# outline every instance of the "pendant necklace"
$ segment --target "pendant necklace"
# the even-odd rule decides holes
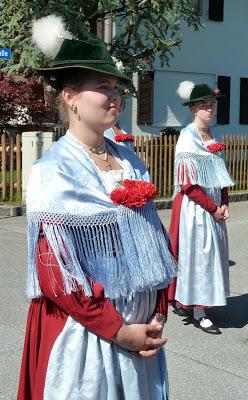
[[[109,162],[109,157],[105,141],[104,140],[103,144],[98,147],[91,147],[83,143],[75,137],[69,132],[65,133],[70,137],[76,142],[90,155],[106,163],[106,168],[107,166],[108,170],[112,170],[111,164]],[[103,159],[102,157],[103,155]]]
[[[96,153],[87,152],[93,156],[93,157],[97,158],[102,161],[106,163],[106,168],[107,166],[108,170],[112,170],[112,168],[109,162],[108,157],[108,153],[107,148],[106,151],[103,153],[100,154],[104,154],[104,158],[101,157]],[[106,146],[104,147],[106,148]]]
[[[209,127],[202,126],[198,126],[196,125],[198,129],[200,132],[202,138],[207,140],[208,139],[212,139],[212,135],[210,131]]]

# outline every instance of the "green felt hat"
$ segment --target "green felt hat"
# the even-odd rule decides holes
[[[226,97],[218,92],[219,91],[216,92],[210,88],[207,84],[199,84],[194,86],[191,92],[189,101],[183,103],[184,106],[190,106],[198,102],[199,102],[211,99],[217,100],[221,98]]]
[[[72,39],[64,39],[60,48],[55,58],[51,62],[49,66],[45,68],[35,68],[38,74],[47,78],[51,81],[56,80],[56,75],[60,75],[67,70],[76,68],[81,69],[90,70],[109,75],[119,78],[121,81],[129,83],[130,79],[123,74],[117,67],[107,49],[105,44],[102,40],[87,33],[83,39],[84,40]]]

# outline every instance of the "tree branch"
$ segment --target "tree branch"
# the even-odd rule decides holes
[[[112,10],[107,10],[104,12],[99,12],[97,9],[94,13],[87,17],[88,20],[95,19],[104,18],[109,14],[114,14],[116,15],[120,13],[125,11],[125,9],[124,7],[120,7],[120,8],[115,9],[111,11]]]

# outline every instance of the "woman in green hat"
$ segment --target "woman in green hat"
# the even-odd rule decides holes
[[[128,78],[117,69],[103,42],[87,33],[81,40],[75,39],[65,30],[61,18],[49,16],[36,22],[33,31],[34,40],[42,51],[53,58],[49,67],[36,70],[59,92],[60,109],[70,128],[66,134],[51,146],[41,159],[34,163],[27,195],[28,237],[28,258],[27,296],[31,301],[28,317],[18,395],[18,400],[69,400],[78,399],[99,400],[163,400],[167,399],[166,364],[162,346],[167,341],[161,338],[166,315],[165,288],[175,275],[174,262],[170,253],[153,200],[157,190],[149,181],[149,175],[143,163],[129,150],[104,137],[104,131],[115,124],[120,113],[121,99],[118,90],[120,82],[129,82]]]
[[[194,121],[182,129],[176,147],[174,177],[175,190],[171,223],[170,228],[170,235],[174,255],[178,262],[178,272],[177,277],[169,289],[169,299],[174,306],[174,311],[182,316],[187,316],[187,309],[193,309],[194,325],[207,333],[214,334],[221,334],[219,328],[214,325],[210,318],[205,312],[205,308],[226,305],[226,298],[229,294],[229,270],[228,241],[225,220],[229,217],[227,188],[234,184],[227,170],[224,155],[224,144],[216,142],[209,128],[209,124],[214,117],[217,101],[222,97],[218,90],[214,91],[206,84],[195,85],[193,82],[185,81],[179,85],[178,94],[186,101],[182,104],[189,107],[194,117]]]

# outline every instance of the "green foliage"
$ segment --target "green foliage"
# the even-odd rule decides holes
[[[129,72],[151,68],[158,54],[161,64],[167,63],[172,55],[173,46],[179,46],[181,42],[179,30],[182,21],[196,30],[200,27],[199,17],[190,0],[59,0],[21,0],[1,0],[0,5],[0,47],[11,47],[13,54],[12,61],[3,63],[3,70],[10,72],[21,72],[27,74],[37,65],[47,62],[31,42],[31,30],[32,20],[51,14],[62,15],[70,31],[79,38],[84,29],[97,33],[97,22],[108,19],[116,23],[116,34],[109,45],[110,52],[117,58],[121,60]]]
[[[14,190],[13,198],[14,199],[10,200],[10,171],[7,170],[6,173],[6,197],[3,201],[2,194],[2,190],[0,187],[0,203],[15,204],[21,204],[22,202],[22,197],[21,193],[17,193],[17,190]],[[13,172],[13,181],[16,182],[17,180],[17,173],[15,169]],[[0,183],[2,183],[2,172],[0,169]]]

